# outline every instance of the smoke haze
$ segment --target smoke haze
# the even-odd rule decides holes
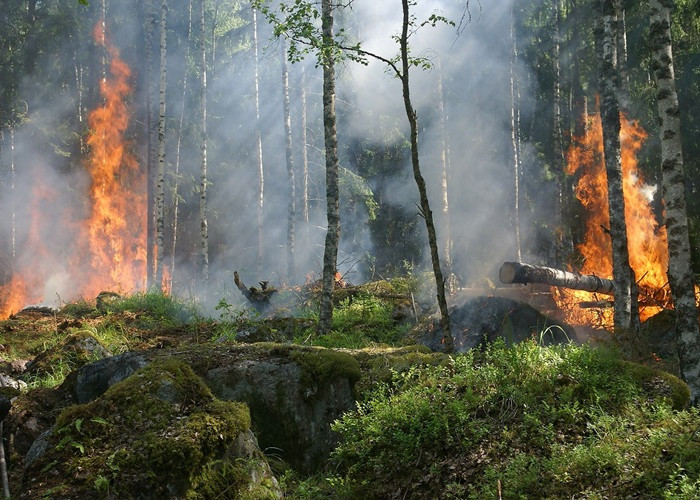
[[[325,183],[321,102],[321,73],[313,57],[289,67],[290,89],[297,198],[302,191],[300,78],[303,66],[306,76],[309,160],[309,224],[301,220],[301,201],[297,201],[295,277],[286,276],[286,246],[288,189],[284,142],[280,48],[263,16],[258,14],[260,90],[260,117],[265,175],[264,258],[261,272],[256,265],[258,249],[254,71],[250,7],[236,2],[220,2],[217,13],[220,23],[215,62],[208,76],[208,131],[210,288],[206,294],[197,286],[199,150],[198,87],[194,45],[187,46],[187,9],[172,1],[168,40],[167,162],[166,221],[172,218],[175,181],[180,199],[173,293],[239,301],[231,275],[237,269],[246,283],[268,280],[277,285],[302,283],[307,275],[320,276],[325,234]],[[420,156],[441,241],[447,228],[441,213],[442,140],[437,89],[442,78],[448,145],[449,200],[454,271],[465,285],[494,278],[499,264],[515,255],[512,219],[514,174],[510,116],[510,1],[470,4],[471,23],[461,2],[420,2],[413,13],[419,22],[436,13],[460,24],[460,30],[441,24],[423,27],[410,37],[412,55],[429,58],[435,67],[428,71],[411,68],[411,91],[420,126]],[[5,182],[0,203],[2,214],[15,213],[17,259],[14,271],[33,270],[31,301],[55,304],[87,293],[71,262],[82,234],[73,227],[90,211],[89,184],[76,137],[86,133],[87,125],[76,120],[78,104],[90,109],[99,104],[97,71],[88,69],[102,54],[90,37],[97,6],[91,5],[80,32],[74,38],[81,47],[61,55],[70,69],[84,64],[84,94],[78,98],[76,73],[51,74],[58,54],[49,52],[37,57],[36,72],[27,76],[19,92],[32,94],[26,122],[17,126],[14,141],[15,194]],[[342,189],[339,271],[354,283],[381,276],[391,266],[398,270],[404,261],[418,270],[430,264],[424,225],[417,212],[418,195],[411,171],[406,117],[399,82],[383,62],[371,61],[367,66],[345,61],[338,66],[337,103]],[[144,57],[140,2],[107,2],[107,34],[134,72],[128,104],[132,114],[126,139],[143,167],[146,158]],[[357,0],[335,20],[367,50],[392,59],[399,49],[392,37],[400,32],[401,3]],[[514,67],[520,85],[522,117],[526,120],[531,101],[526,84],[530,80],[522,64]],[[365,181],[378,207],[377,221],[368,219],[372,209],[357,191]],[[379,223],[390,224],[401,219],[407,232],[398,235],[379,233]],[[3,252],[9,254],[11,228],[10,217],[2,217]],[[9,179],[9,139],[5,136],[2,158],[3,179]],[[177,130],[183,104],[185,115],[179,163],[176,156]],[[372,147],[384,151],[384,159],[367,156]],[[129,287],[143,288],[144,283],[117,283],[127,292]],[[173,232],[166,222],[166,256]],[[13,275],[4,261],[4,276]],[[68,121],[75,130],[63,130]],[[182,102],[185,76],[188,85]]]

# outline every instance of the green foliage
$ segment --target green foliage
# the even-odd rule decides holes
[[[700,472],[700,441],[695,436],[700,420],[697,409],[676,411],[670,406],[677,403],[667,390],[657,391],[643,383],[657,376],[659,372],[622,361],[615,352],[583,346],[541,347],[532,341],[509,348],[499,342],[483,352],[457,356],[452,365],[410,369],[396,374],[391,384],[381,384],[374,394],[333,426],[344,437],[334,456],[345,485],[350,485],[355,495],[381,499],[397,493],[415,498],[432,498],[437,491],[449,491],[445,498],[497,498],[500,483],[503,498],[599,496],[608,488],[614,488],[614,496],[626,497],[641,492],[657,499],[671,492],[694,491]]]
[[[131,312],[140,314],[143,322],[149,324],[160,324],[181,325],[195,318],[198,314],[195,304],[164,293],[159,291],[140,292],[108,302],[107,310],[112,313]]]
[[[81,318],[93,315],[98,312],[94,304],[82,298],[78,300],[64,305],[61,309],[61,313],[68,316],[76,318]]]
[[[390,300],[385,300],[371,294],[360,293],[343,300],[334,308],[331,333],[320,337],[313,337],[313,344],[325,347],[344,348],[361,348],[379,344],[390,345],[397,345],[410,328],[410,324],[397,321],[394,317],[396,304]],[[306,333],[303,332],[295,337],[295,341],[304,342]]]

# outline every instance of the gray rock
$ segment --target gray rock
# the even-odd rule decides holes
[[[111,386],[125,379],[137,370],[149,364],[145,357],[137,352],[128,352],[123,354],[103,359],[83,366],[77,372],[73,384],[72,392],[78,403],[86,403],[100,396]]]
[[[208,370],[203,377],[214,393],[219,399],[246,402],[250,409],[252,424],[263,450],[271,449],[295,469],[303,473],[315,472],[327,458],[337,442],[338,436],[330,430],[330,424],[355,406],[351,380],[344,374],[310,383],[304,378],[302,367],[291,359],[273,356],[259,360],[243,359]]]

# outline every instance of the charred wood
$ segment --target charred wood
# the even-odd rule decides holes
[[[247,287],[242,281],[237,271],[234,271],[234,283],[244,296],[256,309],[261,310],[265,309],[269,306],[271,297],[277,292],[277,289],[269,285],[269,281],[259,281],[260,288],[252,287]]]
[[[518,262],[505,262],[502,266],[499,272],[499,278],[505,284],[521,283],[520,284],[538,283],[561,287],[610,295],[614,295],[614,286],[611,280],[591,275],[585,275],[542,266],[536,266]]]

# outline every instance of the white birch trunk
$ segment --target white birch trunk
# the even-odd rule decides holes
[[[650,0],[650,31],[653,54],[652,66],[657,88],[656,96],[660,121],[662,186],[665,208],[665,216],[668,239],[669,259],[668,273],[676,312],[676,330],[681,372],[691,391],[691,400],[696,403],[700,397],[700,336],[691,262],[683,168],[680,122],[680,110],[675,83],[670,24],[670,0]]]
[[[171,229],[172,233],[170,263],[170,279],[169,288],[171,291],[175,280],[175,272],[177,241],[179,226],[178,228],[179,208],[179,182],[181,154],[182,134],[184,123],[185,102],[187,94],[188,84],[188,74],[187,69],[184,70],[183,83],[181,97],[181,103],[176,145],[175,165],[174,166],[172,192],[173,213]],[[189,60],[192,34],[192,0],[188,0],[188,25],[186,55],[185,60]]]
[[[200,161],[199,212],[200,232],[199,269],[203,287],[207,286],[209,278],[208,220],[207,209],[207,189],[208,185],[207,170],[207,69],[205,31],[205,0],[200,0],[200,50],[199,59],[201,76],[200,99],[201,112]]]
[[[601,58],[599,76],[602,97],[601,109],[604,143],[604,152],[607,178],[609,205],[610,229],[612,244],[613,278],[615,284],[614,323],[616,331],[636,332],[638,328],[638,309],[635,290],[636,286],[634,275],[629,263],[627,232],[625,218],[625,204],[623,192],[620,149],[620,126],[619,105],[617,99],[617,84],[616,33],[615,0],[599,0],[599,10],[602,17],[602,35],[600,51]]]
[[[164,220],[165,172],[165,146],[166,140],[165,131],[167,69],[167,19],[168,9],[167,0],[161,0],[160,30],[160,70],[159,93],[158,138],[158,165],[155,183],[155,242],[156,248],[155,263],[156,267],[154,284],[159,290],[163,290]]]
[[[295,236],[296,202],[295,175],[293,156],[291,118],[290,110],[289,77],[286,48],[284,41],[281,41],[281,56],[283,99],[284,125],[285,133],[285,152],[288,180],[288,203],[287,226],[287,278],[290,283],[295,283]]]
[[[521,252],[520,223],[520,169],[518,139],[518,129],[516,121],[516,111],[517,105],[516,101],[515,80],[515,65],[517,61],[517,45],[515,37],[514,19],[513,6],[511,6],[511,24],[510,28],[511,44],[512,48],[510,62],[510,86],[511,108],[511,142],[513,154],[513,187],[514,191],[513,220],[513,225],[515,240],[515,253],[518,261],[522,259]]]
[[[255,128],[257,159],[257,174],[258,186],[256,210],[257,220],[257,234],[258,238],[257,247],[257,257],[256,262],[258,275],[262,275],[262,271],[264,255],[264,188],[265,180],[263,162],[263,152],[260,122],[259,76],[259,63],[258,46],[257,23],[257,10],[254,6],[252,9],[253,21],[254,74],[254,90],[256,119]]]

